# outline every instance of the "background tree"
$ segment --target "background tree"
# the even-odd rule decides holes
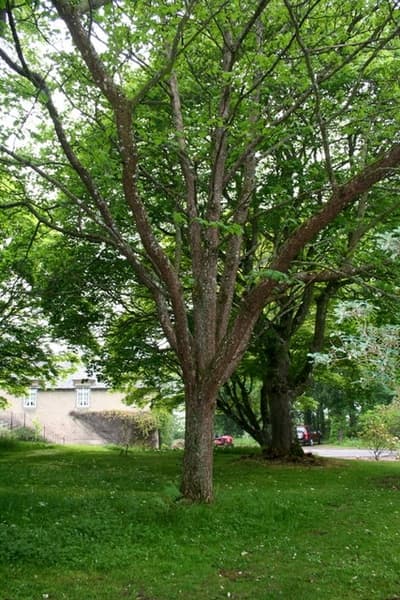
[[[363,412],[374,409],[376,405],[390,404],[396,398],[400,373],[398,357],[399,333],[397,303],[397,297],[386,294],[384,300],[374,305],[370,301],[362,300],[341,301],[335,305],[335,318],[331,323],[329,341],[323,354],[315,356],[317,364],[312,394],[319,404],[319,410],[325,414],[329,420],[330,436],[339,438],[355,436],[359,433],[359,418]],[[387,291],[387,281],[384,287]]]
[[[0,255],[0,389],[15,394],[24,394],[33,380],[54,378],[61,366],[61,362],[66,358],[64,352],[56,353],[51,343],[48,323],[42,310],[40,297],[33,288],[34,272],[33,262],[30,251],[35,239],[38,245],[42,242],[38,237],[38,230],[34,219],[29,216],[22,216],[8,203],[9,210],[6,215],[0,212],[0,228],[1,234]],[[0,181],[0,198],[7,203],[6,197],[14,190],[3,172],[3,177]],[[5,400],[0,398],[0,404],[5,405]]]
[[[361,434],[374,456],[375,460],[378,460],[384,452],[399,450],[400,444],[400,440],[399,436],[400,430],[400,408],[398,402],[390,406],[380,405],[362,415],[361,422]]]
[[[287,0],[248,2],[178,2],[82,4],[63,0],[15,3],[6,1],[7,25],[0,54],[3,64],[0,91],[11,118],[2,126],[0,150],[3,162],[16,182],[21,203],[42,225],[71,238],[99,245],[126,261],[136,281],[148,289],[166,340],[177,356],[184,384],[186,412],[186,439],[182,490],[185,497],[207,501],[212,499],[212,427],[218,391],[239,364],[264,306],[276,301],[276,289],[299,271],[297,260],[303,249],[340,215],[353,219],[352,203],[379,182],[394,174],[400,160],[400,147],[396,142],[398,111],[387,96],[371,92],[394,83],[398,64],[398,11],[391,3],[341,2],[293,5]],[[315,156],[313,184],[306,190],[298,180],[279,187],[280,168],[273,156],[273,150],[303,136]],[[268,230],[258,239],[259,259],[250,277],[243,277],[242,265],[248,251],[245,242],[254,211],[266,212],[282,202],[288,209],[279,215],[286,223],[277,244],[271,244]],[[343,151],[343,140],[361,127],[369,131],[370,145],[355,146],[351,161]],[[380,76],[370,80],[374,68]],[[274,173],[276,185],[267,183]]]
[[[317,244],[311,245],[296,259],[304,268],[277,296],[274,304],[269,306],[259,320],[247,358],[225,386],[218,400],[220,408],[256,439],[269,456],[285,456],[293,452],[298,453],[292,420],[292,411],[298,398],[312,386],[314,367],[322,352],[336,351],[340,356],[342,373],[344,365],[351,384],[342,377],[342,387],[348,388],[353,397],[353,410],[348,406],[354,431],[357,412],[354,398],[358,396],[354,379],[355,371],[360,379],[362,369],[369,378],[369,387],[384,386],[382,372],[395,383],[393,366],[396,354],[396,330],[393,326],[397,319],[398,303],[398,269],[383,251],[397,231],[397,222],[393,214],[388,212],[386,201],[377,202],[382,196],[382,190],[376,188],[358,200],[355,206],[354,220],[339,219],[320,236]],[[361,330],[347,329],[343,329],[342,319],[334,318],[334,313],[345,312],[345,305],[360,311],[369,297],[375,304],[384,303],[386,310],[380,314],[379,323],[387,326],[373,329],[371,324],[361,340]],[[303,411],[306,423],[318,429],[324,429],[322,403],[318,408],[319,418],[313,418],[310,409]],[[306,175],[297,172],[302,162],[285,163],[286,173],[298,180]],[[346,406],[338,400],[337,407],[330,405],[335,413]],[[278,239],[281,225],[277,224],[273,239]],[[329,270],[323,269],[328,259],[331,266]],[[251,265],[251,259],[247,256],[247,264]],[[280,181],[286,181],[283,173]],[[392,331],[390,345],[388,335]],[[386,189],[386,197],[391,193]]]

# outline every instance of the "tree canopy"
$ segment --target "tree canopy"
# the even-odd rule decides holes
[[[63,358],[61,351],[59,356],[53,351],[49,329],[38,293],[33,287],[34,273],[34,260],[31,254],[32,245],[38,233],[37,226],[32,216],[17,214],[13,210],[4,215],[0,210],[0,229],[2,236],[0,249],[0,389],[22,395],[33,381],[41,378],[48,379],[54,377]],[[11,190],[5,177],[0,183],[0,194],[2,198]]]
[[[326,230],[345,240],[347,224],[359,216],[359,199],[368,197],[368,209],[399,215],[398,195],[382,186],[385,180],[396,188],[400,151],[398,140],[399,10],[394,2],[346,1],[296,3],[284,0],[226,2],[222,0],[77,2],[70,0],[27,2],[3,1],[0,94],[8,115],[0,130],[0,162],[16,188],[7,204],[32,214],[40,226],[75,241],[83,253],[89,244],[128,266],[130,280],[144,287],[155,309],[165,340],[177,357],[186,392],[186,441],[182,492],[188,498],[209,501],[212,497],[212,424],[218,391],[240,362],[264,307],[273,305],[286,286],[312,278],[328,279],[337,268],[335,257],[325,252]],[[351,270],[351,254],[345,267]]]

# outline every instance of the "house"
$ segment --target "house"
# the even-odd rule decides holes
[[[1,395],[7,399],[8,404],[5,410],[0,410],[0,426],[12,429],[26,427],[34,429],[40,437],[54,443],[99,445],[109,443],[120,443],[126,445],[127,422],[133,423],[135,416],[144,413],[136,408],[130,407],[123,403],[124,394],[110,390],[104,383],[80,371],[66,380],[57,382],[53,387],[42,387],[38,380],[33,382],[27,394],[21,398],[5,393]],[[153,447],[158,445],[158,433],[154,428],[144,441]],[[115,419],[116,415],[125,417],[125,423],[121,425],[121,418]],[[129,443],[132,443],[132,436],[130,431]],[[110,415],[115,417],[111,419],[105,419]]]

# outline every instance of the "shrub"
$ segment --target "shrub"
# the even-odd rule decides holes
[[[127,448],[133,446],[143,445],[149,447],[158,447],[158,423],[156,418],[150,411],[136,411],[136,412],[116,410],[109,410],[107,411],[92,411],[84,413],[77,411],[72,411],[70,414],[75,418],[81,421],[108,442],[114,444]]]
[[[159,443],[161,448],[170,448],[173,442],[174,436],[174,419],[170,411],[164,408],[160,408],[152,411],[152,413],[155,419],[155,422],[159,431]]]
[[[17,447],[18,443],[15,437],[11,434],[7,432],[8,433],[1,434],[0,437],[0,451],[6,451],[15,449]]]
[[[32,442],[39,441],[44,441],[42,437],[38,433],[37,429],[24,426],[22,426],[12,430],[13,435],[16,440],[23,441],[28,441]]]
[[[400,446],[400,440],[396,433],[398,433],[397,426],[400,420],[400,413],[398,405],[380,405],[372,410],[366,412],[360,419],[361,429],[361,436],[365,441],[370,449],[373,453],[375,460],[379,460],[380,456],[386,451],[392,451],[397,450]]]

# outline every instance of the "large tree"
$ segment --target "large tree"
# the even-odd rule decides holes
[[[398,132],[398,107],[381,90],[398,83],[398,11],[392,2],[342,1],[292,4],[289,0],[227,1],[220,0],[80,2],[65,0],[26,2],[2,1],[6,22],[0,54],[3,63],[0,91],[9,116],[1,128],[1,159],[17,182],[21,208],[29,210],[42,225],[70,237],[108,248],[126,261],[138,282],[149,291],[167,342],[177,355],[185,388],[186,438],[182,492],[188,499],[208,501],[212,499],[212,429],[218,391],[239,364],[263,308],[275,299],[276,290],[298,271],[302,250],[342,213],[351,220],[351,206],[359,196],[387,177],[395,177],[400,160],[400,145],[393,142]],[[279,181],[283,161],[276,154],[288,142],[299,150],[295,159],[301,161],[305,143],[307,164],[314,176],[305,189],[303,180]],[[255,249],[246,246],[255,213],[265,213],[264,229]],[[345,141],[361,128],[372,144],[355,147],[351,161],[343,150]],[[270,243],[268,219],[281,219],[279,243]],[[243,267],[248,251],[259,256],[250,275]]]
[[[57,354],[52,346],[48,323],[42,310],[40,298],[33,286],[33,261],[30,255],[33,244],[41,245],[41,241],[36,220],[29,215],[21,215],[10,198],[15,192],[6,175],[0,167],[0,207],[7,207],[7,213],[0,212],[0,231],[1,235],[0,248],[0,390],[23,395],[33,380],[48,379],[55,377],[61,363],[67,356],[63,353]],[[0,398],[0,407],[6,403],[5,399]]]
[[[311,384],[315,364],[319,364],[313,357],[334,347],[341,358],[342,369],[347,353],[354,355],[350,362],[354,371],[355,360],[360,364],[366,357],[368,345],[377,348],[370,331],[361,344],[359,337],[346,335],[333,319],[334,310],[346,300],[361,308],[367,300],[379,307],[380,325],[397,323],[399,274],[396,261],[392,261],[387,253],[383,252],[385,246],[389,245],[393,254],[398,236],[398,212],[393,212],[394,200],[385,201],[398,190],[386,187],[381,189],[376,188],[358,199],[354,206],[354,218],[338,220],[320,235],[316,244],[311,244],[302,252],[301,259],[306,271],[298,272],[263,313],[259,320],[245,359],[230,381],[225,384],[218,397],[219,407],[257,440],[268,455],[284,457],[299,450],[294,443],[294,430],[291,416],[294,403]],[[367,364],[371,379],[379,379],[378,368],[371,369],[372,363],[370,359]],[[382,334],[381,352],[390,352]],[[381,355],[376,355],[376,365],[384,363]],[[311,264],[320,269],[313,273],[308,269]],[[286,170],[300,167],[294,163]],[[324,269],[328,258],[330,269]]]

